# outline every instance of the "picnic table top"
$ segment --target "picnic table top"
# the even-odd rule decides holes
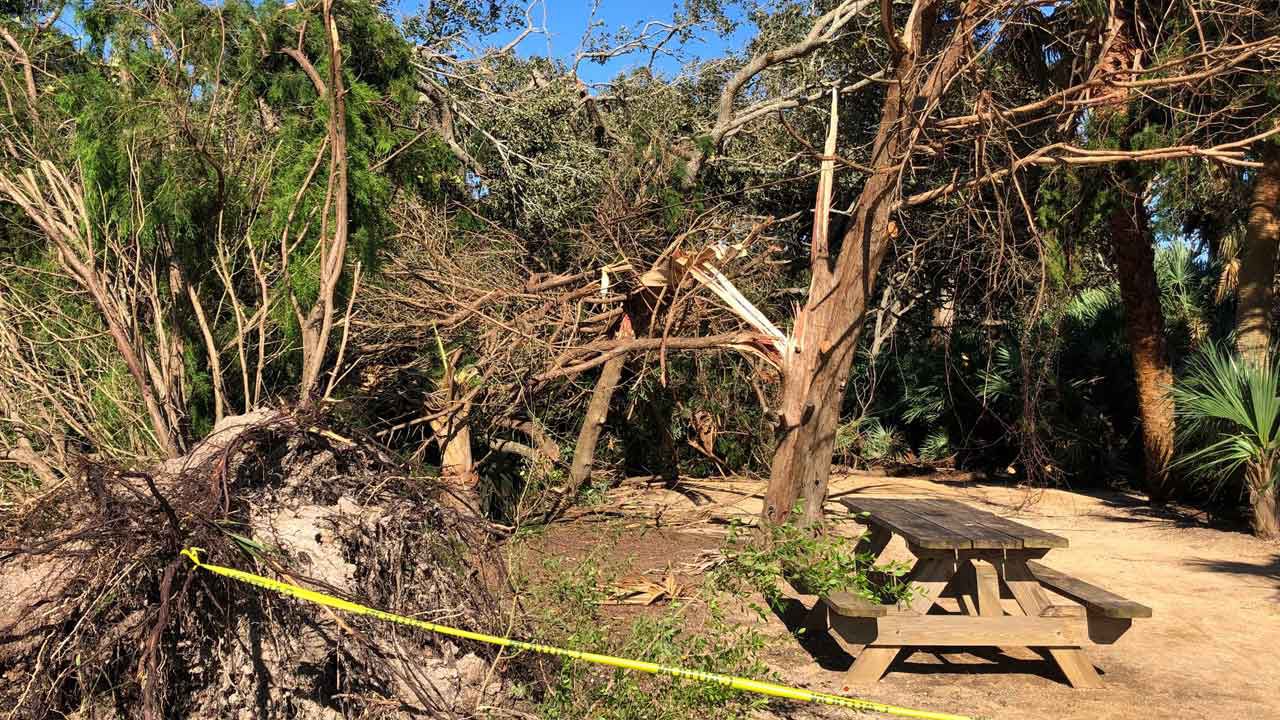
[[[1048,549],[1069,547],[1066,538],[1015,522],[953,500],[910,498],[877,498],[849,497],[838,501],[854,513],[867,516],[859,519],[866,524],[879,527],[900,535],[910,543],[921,548],[935,550],[1000,549]]]

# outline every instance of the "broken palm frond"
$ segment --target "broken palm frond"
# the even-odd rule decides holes
[[[1221,303],[1234,296],[1238,287],[1241,262],[1241,228],[1234,228],[1230,231],[1223,233],[1219,240],[1218,256],[1221,268],[1215,290],[1214,298],[1216,302]]]
[[[661,602],[669,602],[680,599],[685,593],[685,587],[680,584],[673,573],[668,572],[659,583],[644,577],[631,577],[623,578],[620,583],[610,589],[608,598],[603,604],[649,606]]]
[[[693,575],[703,575],[725,564],[727,560],[723,550],[719,549],[700,550],[691,560],[682,563],[679,567],[683,573]]]

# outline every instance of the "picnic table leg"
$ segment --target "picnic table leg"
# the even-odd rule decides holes
[[[975,570],[971,561],[963,558],[959,563],[956,574],[949,586],[950,591],[954,594],[962,614],[973,616],[978,615],[978,611],[975,578]]]
[[[1005,612],[1000,600],[1000,581],[999,572],[995,564],[987,560],[976,559],[971,560],[974,570],[974,582],[975,588],[973,598],[976,604],[976,612],[968,613],[984,617],[1003,617]],[[999,646],[999,651],[1008,656],[1016,656],[1017,650],[1010,646]]]
[[[1004,613],[1000,603],[999,580],[996,568],[989,561],[974,559],[972,563],[975,569],[975,594],[979,615],[985,617],[1002,617]]]
[[[874,557],[878,558],[892,538],[892,532],[882,526],[876,525],[871,525],[868,529],[866,534],[858,548],[859,552],[866,552]]]
[[[1030,616],[1039,616],[1051,604],[1046,594],[1027,566],[1025,560],[1010,558],[1005,563],[1005,581],[1024,613]],[[1104,684],[1081,647],[1076,647],[1053,647],[1047,648],[1052,658],[1062,671],[1071,685],[1076,688],[1100,688]]]
[[[843,690],[847,691],[852,687],[874,683],[879,681],[898,654],[901,648],[894,646],[884,646],[868,645],[858,655],[853,665],[847,673]]]
[[[806,617],[804,624],[806,631],[812,636],[825,633],[829,630],[829,612],[825,601],[820,597],[818,597]]]
[[[933,605],[943,590],[955,574],[957,565],[954,557],[944,556],[924,556],[913,567],[908,579],[916,591],[909,604],[909,610],[924,615]],[[878,682],[898,654],[902,647],[871,644],[863,648],[846,675],[845,688]]]

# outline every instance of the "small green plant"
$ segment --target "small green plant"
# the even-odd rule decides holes
[[[1262,537],[1273,538],[1280,535],[1280,516],[1277,512],[1276,470],[1280,460],[1280,367],[1274,359],[1264,365],[1247,362],[1210,343],[1189,362],[1186,372],[1172,390],[1176,406],[1179,444],[1184,453],[1173,466],[1211,482],[1215,493],[1230,481],[1242,481],[1250,496],[1255,532]]]
[[[859,548],[862,538],[851,538],[823,532],[821,528],[802,528],[793,523],[771,526],[766,537],[745,541],[736,528],[731,534],[725,554],[726,562],[717,572],[716,583],[726,590],[736,590],[744,583],[759,591],[773,608],[780,609],[783,599],[779,581],[783,579],[805,594],[823,595],[838,591],[851,592],[878,603],[895,604],[909,601],[913,591],[905,577],[909,568],[903,563],[876,564],[876,558]]]
[[[871,464],[900,462],[909,455],[909,446],[899,430],[883,423],[877,418],[864,416],[843,423],[837,428],[835,442],[835,454],[847,461],[856,459]]]
[[[932,463],[940,462],[952,455],[952,450],[949,436],[946,430],[940,428],[929,434],[921,444],[919,452],[919,456],[922,461]]]
[[[765,637],[754,628],[729,619],[715,591],[708,586],[688,600],[670,604],[655,615],[643,614],[633,620],[615,620],[601,609],[616,574],[591,556],[579,562],[551,558],[542,564],[541,579],[525,588],[536,638],[557,646],[706,671],[765,679],[770,679],[769,670],[760,659]],[[766,704],[762,697],[739,692],[716,684],[652,675],[568,660],[559,665],[538,700],[536,716],[549,719],[601,718],[607,720],[681,720],[694,717],[745,718]]]

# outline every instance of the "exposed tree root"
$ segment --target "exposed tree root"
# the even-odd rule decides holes
[[[491,540],[489,530],[436,504],[433,480],[405,478],[375,444],[345,437],[317,416],[287,412],[260,412],[224,420],[208,441],[184,456],[145,473],[87,461],[73,479],[16,517],[5,518],[0,546],[0,594],[8,598],[0,609],[0,703],[12,717],[337,717],[466,716],[482,705],[502,705],[509,683],[490,671],[494,649],[456,644],[295,603],[212,575],[193,573],[178,553],[183,547],[202,546],[211,562],[249,568],[375,605],[489,631],[506,632],[508,619],[499,612],[495,590],[504,586],[499,570],[477,570]]]

